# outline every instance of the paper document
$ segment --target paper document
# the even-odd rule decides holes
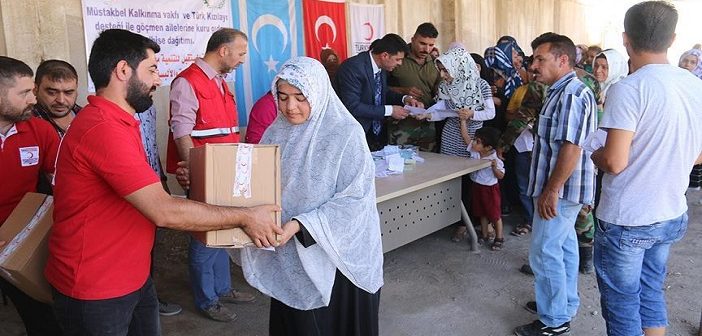
[[[531,128],[525,128],[520,134],[514,142],[514,146],[518,153],[528,152],[533,150],[534,140],[534,136],[530,129]]]
[[[605,145],[607,136],[607,132],[601,129],[596,130],[598,131],[592,133],[587,136],[583,145],[583,150],[591,153]]]
[[[419,115],[426,114],[427,112],[427,110],[423,108],[415,107],[407,105],[406,106],[405,104],[404,109],[408,110],[410,115]]]
[[[401,157],[400,154],[394,154],[386,156],[386,161],[388,165],[388,170],[396,172],[403,172],[404,170],[404,158]]]

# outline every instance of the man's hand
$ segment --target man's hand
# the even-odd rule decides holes
[[[0,241],[0,248],[2,248],[5,244],[6,246],[6,241]]]
[[[189,188],[190,183],[189,176],[189,165],[187,161],[181,161],[177,163],[178,167],[176,170],[176,179],[179,184],[183,189],[187,191]]]
[[[407,96],[403,101],[404,104],[407,105],[420,108],[424,108],[424,104],[418,100],[411,96]]]
[[[543,190],[537,201],[538,212],[540,216],[544,219],[549,220],[555,218],[557,215],[558,196],[558,192],[552,191]]]
[[[241,227],[244,231],[259,248],[263,247],[278,246],[278,239],[277,235],[282,235],[285,233],[281,227],[278,227],[271,213],[281,211],[280,207],[276,205],[263,205],[249,208],[247,216]]]
[[[300,231],[301,227],[300,228],[300,223],[296,220],[291,220],[283,225],[283,228],[282,226],[284,232],[279,242],[279,246],[285,245],[294,235]]]
[[[405,119],[408,115],[409,111],[400,106],[392,106],[392,112],[391,117],[397,120],[401,120]]]
[[[464,108],[463,108],[458,111],[458,115],[460,120],[467,120],[471,119],[474,115],[474,111],[470,109]]]
[[[422,120],[423,120],[431,119],[431,114],[429,113],[424,113],[422,114],[410,115],[414,118],[421,121]]]

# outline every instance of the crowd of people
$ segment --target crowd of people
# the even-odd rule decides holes
[[[318,59],[296,56],[281,66],[268,91],[251,110],[245,142],[280,145],[282,204],[246,208],[209,205],[169,195],[165,172],[173,173],[186,194],[189,189],[189,149],[209,143],[241,142],[234,97],[224,77],[244,62],[249,38],[239,30],[224,27],[211,35],[204,55],[179,74],[170,87],[169,132],[165,170],[159,157],[152,94],[161,83],[155,58],[161,47],[147,37],[120,29],[103,30],[91,48],[87,67],[96,89],[85,107],[76,105],[78,77],[73,66],[63,60],[44,60],[35,72],[20,60],[0,55],[0,186],[6,191],[0,199],[0,224],[6,219],[25,193],[35,191],[54,194],[54,220],[45,275],[53,290],[53,304],[40,303],[0,277],[0,288],[13,302],[30,335],[160,335],[159,315],[177,314],[182,308],[157,298],[153,275],[152,251],[158,227],[193,232],[241,227],[258,247],[241,250],[241,263],[246,282],[270,298],[269,335],[378,335],[378,314],[383,275],[383,256],[374,180],[375,166],[370,152],[391,144],[471,159],[490,160],[491,165],[464,177],[462,200],[480,224],[480,243],[494,252],[506,248],[505,231],[515,236],[530,235],[529,263],[521,271],[534,275],[534,300],[525,304],[539,319],[515,328],[516,336],[569,335],[579,306],[578,273],[596,273],[607,335],[664,335],[668,323],[663,289],[670,246],[684,237],[688,221],[685,191],[700,188],[702,177],[702,117],[695,108],[702,105],[702,50],[695,48],[681,55],[678,66],[668,64],[668,50],[674,40],[678,11],[665,1],[647,1],[632,6],[625,15],[623,41],[629,60],[616,50],[577,45],[567,36],[547,32],[533,39],[529,57],[513,37],[504,36],[480,55],[456,41],[441,53],[435,43],[439,33],[432,23],[419,24],[409,43],[392,32],[373,42],[368,50],[342,61],[332,49],[323,49]],[[190,237],[189,271],[195,308],[214,321],[232,322],[237,316],[226,303],[252,302],[256,296],[233,289],[228,254]],[[521,222],[509,231],[503,227],[502,216],[521,206]],[[465,240],[467,229],[457,225],[452,240]],[[279,228],[271,218],[273,212],[281,212],[284,224]],[[425,113],[410,113],[408,106],[427,109]],[[665,163],[654,159],[667,152]]]

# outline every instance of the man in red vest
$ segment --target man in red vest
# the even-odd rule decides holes
[[[196,59],[194,63],[180,73],[172,83],[170,95],[170,132],[168,140],[167,169],[168,173],[175,173],[180,161],[189,161],[189,149],[209,143],[240,143],[235,100],[225,81],[225,76],[244,62],[244,58],[247,52],[247,36],[239,30],[228,28],[221,28],[212,35],[208,42],[205,57]],[[226,250],[209,248],[200,242],[191,238],[189,268],[195,303],[198,309],[211,319],[225,322],[234,320],[236,315],[220,303],[224,302],[233,303],[248,302],[254,299],[254,295],[232,290],[228,255]]]

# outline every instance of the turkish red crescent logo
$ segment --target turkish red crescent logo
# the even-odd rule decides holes
[[[367,22],[363,23],[363,26],[367,26],[368,28],[368,36],[364,38],[366,41],[370,41],[373,38],[374,34],[374,29],[371,23],[370,22]]]
[[[320,38],[319,37],[319,30],[321,26],[325,24],[329,26],[331,28],[333,37],[331,43],[334,43],[336,39],[337,35],[337,28],[334,22],[329,16],[324,15],[319,17],[318,17],[315,23],[315,36],[318,41],[321,42]],[[327,45],[328,47],[328,42]]]

